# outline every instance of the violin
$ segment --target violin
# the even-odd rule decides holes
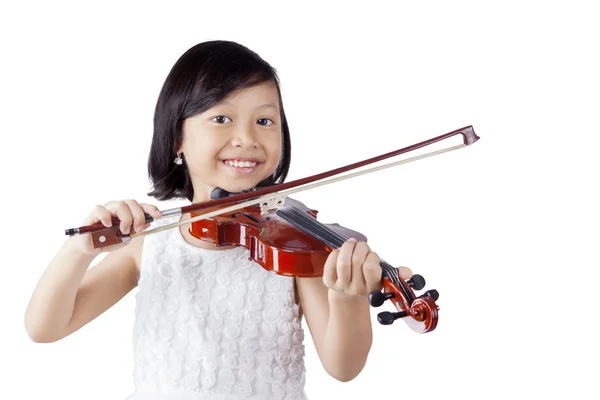
[[[351,237],[366,241],[366,237],[362,234],[336,224],[325,224],[317,220],[317,211],[288,196],[293,193],[341,180],[421,159],[471,145],[479,139],[470,125],[445,134],[398,150],[329,171],[286,183],[260,188],[255,188],[239,193],[230,193],[217,187],[212,193],[211,200],[162,211],[162,218],[189,213],[191,218],[143,232],[124,235],[120,232],[118,218],[114,217],[112,226],[107,228],[100,222],[90,225],[64,230],[68,236],[90,233],[95,249],[129,241],[133,238],[188,224],[190,234],[196,238],[220,246],[240,246],[248,249],[251,259],[270,272],[291,277],[322,277],[326,259],[330,252],[341,247],[343,243]],[[437,326],[439,306],[435,303],[439,297],[438,290],[431,289],[418,296],[414,292],[425,288],[425,279],[416,273],[406,281],[401,278],[396,268],[381,259],[382,281],[382,290],[369,293],[369,304],[377,308],[389,299],[395,307],[397,312],[382,312],[377,315],[378,323],[389,325],[401,318],[415,332],[424,333],[433,331]],[[373,163],[418,149],[457,135],[463,135],[462,144],[384,165],[334,178],[328,178]],[[155,219],[146,213],[146,222],[151,222]]]

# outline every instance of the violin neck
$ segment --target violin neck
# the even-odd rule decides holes
[[[277,210],[276,214],[283,219],[304,232],[312,236],[333,249],[338,249],[350,238],[322,223],[312,216],[294,207],[284,207]],[[382,260],[379,265],[382,267],[382,278],[387,278],[393,282],[402,286],[399,279],[398,269],[394,267]]]

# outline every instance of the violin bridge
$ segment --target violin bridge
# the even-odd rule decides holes
[[[270,212],[275,211],[279,209],[284,206],[285,202],[285,197],[281,196],[282,197],[277,197],[264,201],[260,202],[261,213],[263,216],[269,213]]]

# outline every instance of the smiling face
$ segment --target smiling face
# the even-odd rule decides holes
[[[280,161],[282,141],[282,124],[280,114],[277,86],[271,81],[235,92],[213,107],[201,113],[183,121],[183,141],[177,153],[183,153],[194,189],[194,202],[210,200],[210,193],[216,186],[231,192],[238,192],[252,187],[274,173]]]

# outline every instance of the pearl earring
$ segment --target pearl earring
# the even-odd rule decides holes
[[[180,154],[177,154],[177,156],[174,160],[174,163],[178,165],[182,165],[183,161]]]

